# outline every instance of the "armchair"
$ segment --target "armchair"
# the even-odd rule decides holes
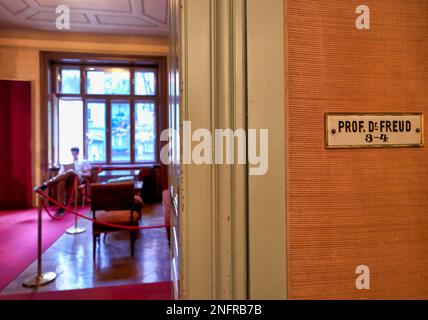
[[[90,175],[87,175],[83,176],[83,180],[82,183],[78,185],[78,191],[80,192],[82,201],[82,207],[85,208],[86,201],[90,202],[91,197],[90,186],[90,185],[94,183],[98,183],[98,174],[103,170],[100,166],[96,168],[91,168],[91,172]]]
[[[91,184],[91,210],[93,213],[93,219],[102,222],[110,223],[123,226],[139,226],[139,214],[135,212],[134,197],[134,184],[132,183],[110,184]],[[96,256],[97,242],[100,244],[100,236],[102,233],[106,234],[112,232],[120,231],[121,229],[100,225],[94,222],[93,225],[93,257],[95,261]],[[130,238],[131,256],[134,257],[134,246],[137,235],[137,230],[129,230]]]

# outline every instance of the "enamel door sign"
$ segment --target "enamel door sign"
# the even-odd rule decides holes
[[[423,147],[424,143],[423,134],[423,124],[424,122],[422,113],[409,113],[371,114],[329,113],[325,115],[325,138],[326,148],[359,148],[382,147]]]

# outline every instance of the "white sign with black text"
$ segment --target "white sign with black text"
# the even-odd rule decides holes
[[[326,139],[325,137],[326,148],[355,148],[378,147],[422,147],[424,143],[423,134],[423,114],[418,113],[365,114],[345,114],[331,113],[325,115],[325,129]]]

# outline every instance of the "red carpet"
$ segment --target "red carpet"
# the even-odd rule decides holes
[[[135,285],[108,287],[103,287],[88,289],[65,291],[44,292],[38,293],[29,293],[5,296],[0,296],[0,300],[172,300],[172,282],[164,282],[163,283],[159,283]]]
[[[37,209],[20,211],[0,211],[0,290],[4,289],[7,285],[28,267],[37,257]],[[74,220],[74,216],[70,214],[60,221],[52,221],[45,212],[43,215],[43,251],[50,247],[65,231],[68,227],[72,226]]]

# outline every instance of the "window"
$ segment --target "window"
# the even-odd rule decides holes
[[[59,159],[60,163],[68,163],[72,162],[70,151],[71,147],[78,147],[83,150],[83,104],[82,100],[74,100],[60,99],[59,102],[59,150]]]
[[[56,99],[57,121],[53,127],[57,129],[57,141],[56,160],[60,163],[71,163],[70,147],[77,146],[82,150],[81,154],[92,163],[113,164],[154,163],[158,161],[158,136],[157,120],[159,100],[158,71],[156,67],[145,68],[132,66],[77,65],[54,64],[53,69],[56,81],[54,86]]]
[[[131,137],[130,122],[130,106],[129,102],[113,102],[111,110],[111,122],[112,158],[113,162],[129,162],[131,157],[131,142],[130,135]]]
[[[147,72],[141,71],[143,72],[136,72],[135,75],[135,91],[137,95],[155,95],[156,93],[156,80],[155,73],[153,72]]]
[[[58,75],[58,90],[60,93],[67,94],[80,94],[80,86],[81,80],[80,75],[80,71],[79,69],[71,68],[73,69],[67,68],[62,68],[60,73]]]
[[[91,162],[106,162],[107,158],[106,147],[106,137],[107,133],[106,120],[106,104],[103,102],[87,102],[87,131],[86,135],[87,151],[87,159]]]
[[[86,73],[86,86],[87,94],[116,95],[129,95],[131,86],[130,71],[126,69],[118,68],[87,68]]]
[[[155,119],[155,104],[153,103],[137,102],[135,108],[135,138],[136,142],[135,157],[137,161],[155,161],[156,136]]]

